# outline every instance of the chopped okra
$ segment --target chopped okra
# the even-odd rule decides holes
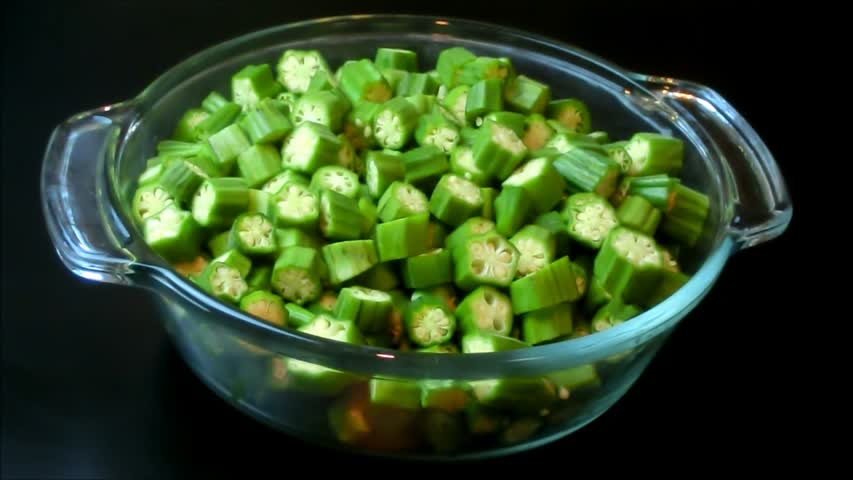
[[[565,208],[562,213],[569,236],[577,242],[590,248],[598,249],[611,230],[618,225],[619,221],[615,210],[605,199],[593,193],[576,193],[567,199]]]

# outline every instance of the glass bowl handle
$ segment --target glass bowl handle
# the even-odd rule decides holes
[[[634,74],[634,78],[658,95],[660,99],[680,114],[685,114],[697,124],[692,126],[703,131],[711,141],[712,155],[717,155],[732,188],[730,192],[734,206],[730,231],[739,248],[748,248],[778,237],[785,231],[792,217],[792,204],[783,176],[773,156],[757,133],[736,109],[714,90],[700,84],[663,77]]]
[[[41,179],[42,208],[50,237],[56,251],[65,266],[75,274],[87,279],[118,284],[130,284],[132,256],[122,246],[129,236],[122,228],[110,201],[109,179],[105,165],[106,159],[113,155],[124,130],[130,126],[137,113],[131,103],[119,103],[76,115],[57,126],[51,135],[43,161]]]

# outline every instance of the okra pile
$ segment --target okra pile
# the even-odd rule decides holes
[[[377,48],[374,58],[352,58],[333,69],[319,50],[285,50],[276,64],[250,64],[232,74],[229,91],[212,91],[179,119],[171,138],[162,140],[139,178],[131,209],[148,245],[181,273],[212,296],[276,326],[349,343],[430,353],[480,353],[525,348],[596,333],[627,321],[671,295],[690,278],[679,266],[679,250],[696,245],[708,216],[709,198],[680,180],[686,150],[681,139],[652,132],[639,132],[618,140],[593,127],[593,114],[582,98],[552,98],[552,86],[516,70],[511,59],[480,56],[463,47],[446,48],[429,67],[415,51],[389,47]],[[288,375],[298,378],[330,374],[292,363]],[[379,380],[370,395],[384,395]]]

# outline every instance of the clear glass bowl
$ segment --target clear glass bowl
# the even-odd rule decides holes
[[[770,152],[755,132],[730,104],[709,88],[689,82],[628,72],[584,51],[536,35],[489,24],[435,17],[358,15],[305,21],[253,33],[203,51],[166,72],[134,99],[76,115],[57,127],[47,147],[41,182],[46,223],[60,258],[71,271],[86,279],[147,289],[160,304],[164,326],[189,366],[214,391],[249,416],[306,441],[372,454],[428,458],[465,458],[500,455],[545,444],[577,430],[606,411],[630,388],[676,325],[704,298],[733,253],[781,235],[793,214],[784,181]],[[439,51],[451,45],[461,45],[483,55],[511,57],[518,70],[552,85],[555,97],[578,96],[590,104],[595,128],[608,131],[612,138],[623,138],[638,130],[657,131],[681,137],[688,144],[684,182],[710,195],[711,216],[700,244],[686,255],[685,267],[694,277],[669,299],[630,321],[600,333],[568,341],[503,353],[452,355],[425,355],[343,344],[270,326],[210,297],[176,273],[144,243],[128,212],[135,181],[159,140],[168,138],[180,115],[214,89],[228,93],[229,77],[246,63],[275,62],[285,48],[319,49],[334,67],[351,57],[371,57],[379,45],[416,49],[425,66],[433,63]],[[424,411],[365,408],[365,381],[379,377],[401,382],[431,379],[465,382],[501,378],[540,378],[547,373],[588,365],[597,368],[599,384],[569,392],[546,409],[529,411],[523,398],[512,408],[480,410],[470,408],[447,417]],[[354,384],[341,391],[308,391],[291,383],[286,368],[291,358],[352,374]]]

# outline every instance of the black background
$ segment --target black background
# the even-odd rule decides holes
[[[2,478],[180,478],[236,473],[247,477],[255,468],[270,468],[275,475],[290,476],[293,467],[343,468],[347,471],[401,475],[413,466],[347,456],[313,448],[251,422],[213,395],[188,371],[167,340],[148,297],[136,290],[81,281],[61,266],[48,240],[39,206],[38,173],[47,138],[54,126],[72,114],[132,97],[160,73],[197,51],[252,30],[311,17],[372,11],[422,13],[468,17],[535,31],[585,48],[632,70],[697,81],[715,88],[750,121],[772,150],[786,176],[796,208],[802,184],[796,137],[791,135],[790,92],[776,75],[790,71],[804,22],[797,11],[779,11],[774,21],[742,4],[680,5],[674,2],[562,2],[558,4],[513,0],[503,7],[451,5],[400,0],[376,6],[352,2],[172,2],[6,3],[4,15],[2,150],[3,179]],[[790,405],[791,380],[799,366],[774,362],[789,352],[784,337],[800,322],[785,320],[799,287],[780,265],[795,251],[802,211],[795,208],[794,221],[784,237],[734,256],[708,298],[681,325],[636,385],[615,407],[585,429],[555,444],[504,459],[458,466],[464,471],[493,466],[555,466],[567,476],[588,465],[600,469],[621,466],[653,471],[675,458],[690,461],[691,470],[725,466],[739,460],[758,465],[776,461],[797,442],[790,425],[799,418]]]

